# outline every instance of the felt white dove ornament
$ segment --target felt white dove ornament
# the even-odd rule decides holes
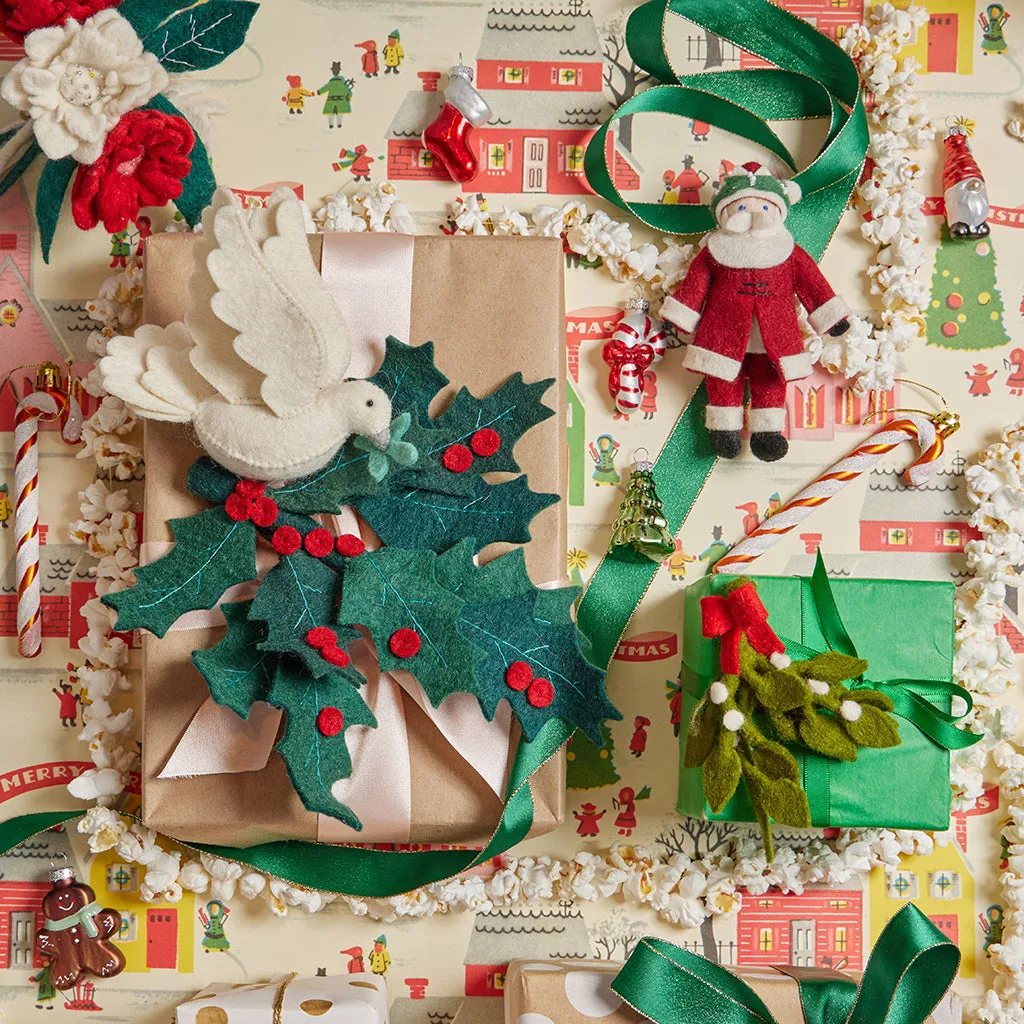
[[[391,403],[385,392],[367,380],[344,379],[352,351],[343,318],[315,265],[308,245],[302,204],[290,189],[280,189],[269,198],[265,209],[245,209],[228,189],[220,189],[203,215],[203,235],[195,250],[196,267],[190,282],[190,307],[185,320],[162,327],[143,325],[133,336],[110,339],[106,355],[98,364],[104,387],[143,418],[193,424],[198,439],[210,456],[231,472],[249,479],[278,482],[305,476],[326,466],[352,434],[363,435],[385,450],[390,439]]]

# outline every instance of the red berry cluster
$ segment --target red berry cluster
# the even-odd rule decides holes
[[[346,557],[354,557],[365,552],[365,543],[355,534],[346,534],[336,537],[326,528],[317,527],[304,536],[294,527],[285,525],[277,528],[272,535],[271,542],[276,552],[283,556],[293,554],[303,547],[312,557],[323,558],[335,551]]]
[[[526,699],[534,707],[540,709],[547,707],[553,702],[555,694],[554,687],[548,679],[541,677],[535,677],[532,667],[525,661],[515,661],[509,665],[506,674],[506,684],[513,690],[519,692],[526,691]]]
[[[265,496],[265,485],[261,482],[249,480],[240,480],[236,485],[233,492],[225,501],[225,510],[228,516],[236,522],[251,521],[258,527],[270,527],[277,520],[279,511],[277,504],[272,498]]]
[[[344,729],[344,715],[337,707],[327,706],[322,708],[317,717],[317,727],[319,732],[326,737],[332,737],[337,735]]]
[[[474,455],[485,458],[495,455],[501,446],[501,437],[496,431],[490,428],[483,428],[476,431],[470,439],[469,447],[458,443],[450,445],[442,455],[442,463],[449,470],[455,473],[464,473],[471,467]]]
[[[306,641],[312,647],[320,651],[321,656],[332,665],[343,668],[349,665],[351,660],[346,651],[338,646],[336,633],[327,626],[317,626],[309,630],[306,635]]]

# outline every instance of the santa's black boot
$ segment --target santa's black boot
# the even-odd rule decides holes
[[[726,459],[735,459],[741,451],[741,439],[739,430],[708,430],[712,446],[717,455]]]
[[[782,433],[770,431],[751,432],[750,439],[750,449],[753,455],[761,461],[774,462],[784,457],[788,451],[788,442]]]

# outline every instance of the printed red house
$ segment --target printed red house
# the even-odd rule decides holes
[[[863,23],[865,0],[785,0],[777,1],[779,6],[806,21],[834,41],[841,39],[847,28],[853,25]],[[770,63],[743,50],[740,59],[740,68],[759,68],[772,67]]]
[[[472,935],[465,959],[465,995],[503,997],[508,963],[515,959],[533,959],[556,958],[587,959],[591,956],[590,940],[581,912],[570,905],[562,905],[556,910],[534,910],[518,912],[504,909],[476,914]]]
[[[602,88],[603,57],[594,20],[579,0],[569,0],[566,9],[516,8],[495,7],[488,11],[477,59],[475,82],[492,111],[492,118],[472,135],[480,170],[476,177],[462,186],[467,192],[581,194],[589,191],[583,173],[584,148],[595,130],[612,112]],[[422,90],[408,93],[388,129],[388,177],[394,180],[413,179],[449,180],[444,170],[421,145],[420,136],[445,102],[435,73],[421,73]],[[615,182],[622,191],[639,188],[639,168],[625,146],[616,143],[608,133]]]
[[[624,309],[610,306],[591,306],[572,310],[566,313],[566,338],[568,370],[574,382],[579,383],[579,367],[581,342],[590,341],[603,343],[611,338],[619,322],[625,314]]]
[[[863,429],[865,419],[874,412],[880,414],[873,422],[883,422],[882,416],[886,410],[899,407],[899,384],[886,393],[875,392],[872,396],[857,395],[847,382],[816,365],[810,377],[789,384],[787,390],[787,434],[790,439],[832,441],[837,432]]]
[[[746,895],[737,917],[737,964],[743,966],[786,964],[797,966],[858,970],[862,968],[863,932],[862,917],[863,893],[859,890],[809,888],[801,894],[784,894],[776,888],[758,896]]]

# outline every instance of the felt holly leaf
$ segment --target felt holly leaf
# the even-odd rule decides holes
[[[209,69],[218,65],[245,42],[246,32],[260,4],[248,0],[206,0],[205,3],[188,6],[162,23],[144,38],[145,49],[153,53],[169,73],[180,73]]]
[[[221,507],[206,510],[189,517],[170,520],[170,525],[174,535],[174,545],[170,552],[154,562],[135,569],[136,583],[128,589],[103,596],[102,601],[119,612],[116,628],[120,632],[143,627],[161,638],[180,616],[189,611],[212,608],[230,586],[256,578],[256,537],[253,523],[232,521]]]
[[[124,0],[118,7],[118,13],[130,23],[140,39],[144,39],[159,27],[161,23],[181,11],[184,5],[181,0]]]
[[[799,720],[798,731],[801,741],[809,748],[817,753],[840,760],[855,761],[857,754],[857,747],[837,719],[810,711]]]
[[[386,340],[385,357],[380,369],[370,380],[384,390],[396,410],[405,410],[421,409],[425,417],[432,398],[449,384],[448,378],[434,365],[434,343],[427,342],[417,346],[407,345],[390,335]]]
[[[316,627],[329,626],[333,620],[337,594],[342,578],[320,560],[301,549],[290,555],[283,556],[262,580],[249,612],[251,618],[264,624],[266,634],[261,644],[262,650],[294,654],[314,677],[321,677],[333,667],[320,650],[307,640],[307,633]]]
[[[190,154],[191,170],[182,183],[182,192],[175,202],[176,207],[189,225],[194,226],[201,221],[202,212],[211,203],[216,187],[216,182],[207,149],[199,136],[195,135],[194,145]],[[148,102],[147,107],[187,120],[179,109],[161,93]],[[247,4],[247,0],[209,0],[209,2],[196,10],[203,10],[216,4],[255,6]]]
[[[346,566],[341,607],[336,620],[347,625],[363,625],[374,639],[381,670],[404,669],[416,676],[432,704],[437,705],[455,690],[474,690],[473,671],[482,653],[456,628],[464,603],[456,594],[441,587],[435,576],[436,555],[432,551],[383,548],[349,560]]]
[[[229,708],[244,719],[248,717],[253,702],[266,700],[279,659],[274,653],[261,649],[260,645],[265,633],[263,625],[248,618],[251,601],[222,604],[221,609],[227,621],[228,629],[223,639],[211,648],[193,651],[192,661],[206,681],[215,702]]]
[[[860,709],[860,717],[856,720],[843,719],[843,725],[849,737],[859,746],[875,748],[886,748],[899,745],[901,741],[896,723],[890,716],[883,711],[864,702],[857,702]],[[852,697],[856,703],[857,693]]]
[[[355,444],[355,440],[350,440],[326,467],[314,473],[274,489],[273,496],[281,509],[295,513],[337,512],[341,507],[365,496],[381,493],[387,485],[382,477],[376,480],[371,473],[371,454]]]
[[[18,182],[31,163],[40,155],[42,151],[37,141],[33,138],[32,142],[28,145],[20,157],[0,181],[0,196],[4,195],[14,184]],[[9,140],[15,133],[17,128],[0,136],[0,144]]]
[[[191,465],[188,473],[187,486],[191,492],[213,503],[223,504],[233,491],[240,478],[231,473],[208,456],[203,456]]]
[[[740,781],[742,769],[740,757],[734,744],[734,734],[723,729],[719,731],[717,741],[703,765],[702,777],[705,796],[709,806],[714,813],[719,813],[733,796]]]
[[[48,160],[44,165],[37,188],[36,201],[36,216],[40,234],[40,241],[44,262],[48,263],[52,243],[67,190],[78,168],[78,162],[71,156],[58,160]]]
[[[775,714],[785,713],[808,704],[810,696],[807,686],[799,676],[789,671],[772,670],[764,675],[751,675],[750,684],[754,695],[762,707],[769,712]]]
[[[705,698],[697,706],[692,715],[685,741],[683,767],[694,768],[703,765],[714,747],[721,727],[721,712],[720,705],[715,705]]]
[[[332,795],[331,788],[334,782],[351,776],[352,766],[346,742],[347,730],[353,726],[377,727],[375,717],[363,700],[355,681],[357,677],[351,670],[333,670],[318,678],[311,675],[297,662],[284,657],[279,665],[266,700],[286,713],[284,733],[276,748],[283,759],[294,787],[308,810],[337,818],[354,829],[362,829],[356,814]]]
[[[860,677],[868,669],[868,663],[862,659],[833,651],[820,654],[806,661],[794,662],[790,668],[806,678],[811,678],[830,683],[837,683]]]

